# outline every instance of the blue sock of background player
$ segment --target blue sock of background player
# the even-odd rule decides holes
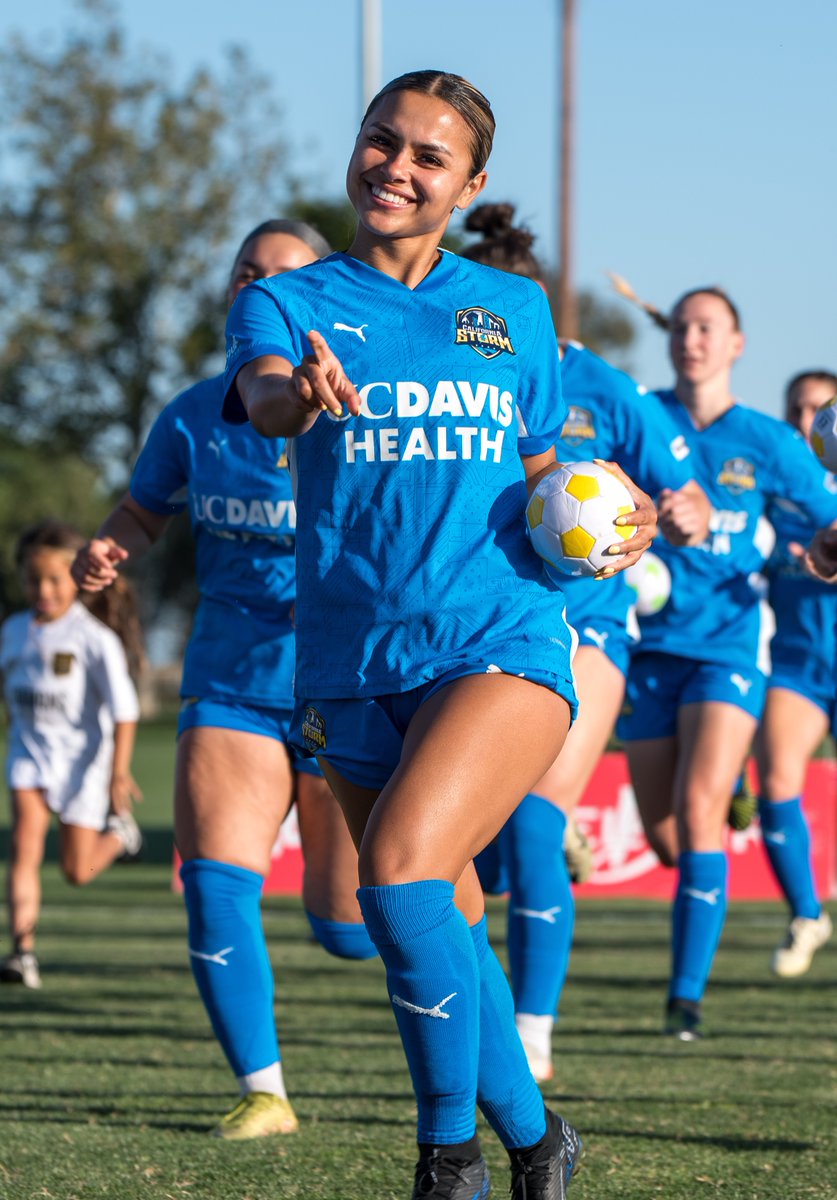
[[[703,995],[724,924],[727,902],[727,859],[723,852],[704,852],[684,851],[678,856],[679,878],[672,916],[672,974],[668,998],[699,1003]]]
[[[759,812],[763,841],[772,869],[789,905],[793,917],[818,918],[821,911],[814,880],[811,858],[810,835],[799,796],[780,803],[759,799]]]
[[[517,1026],[536,1079],[545,1080],[552,1076],[551,1035],[560,996],[568,969],[574,926],[575,906],[563,846],[567,818],[562,810],[539,795],[528,794],[507,822],[500,834],[504,860],[509,874],[510,890],[507,940]]]
[[[274,981],[262,927],[261,910],[262,875],[230,864],[197,858],[182,865],[181,872],[189,924],[189,954],[193,975],[213,1028],[243,1091],[269,1092],[286,1098],[273,1010]]]

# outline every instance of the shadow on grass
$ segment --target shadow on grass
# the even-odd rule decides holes
[[[709,1134],[693,1134],[677,1132],[665,1133],[654,1130],[644,1131],[588,1126],[585,1132],[590,1137],[624,1138],[633,1141],[639,1140],[705,1146],[739,1152],[742,1151],[760,1153],[771,1151],[803,1153],[818,1149],[817,1143],[793,1139],[769,1138],[751,1138]]]

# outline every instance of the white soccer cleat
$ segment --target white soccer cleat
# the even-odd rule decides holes
[[[124,849],[122,858],[127,860],[136,858],[142,850],[143,844],[142,832],[132,814],[126,812],[122,814],[112,813],[108,816],[105,829],[107,833],[115,835],[122,842]]]
[[[4,982],[21,984],[25,987],[32,989],[40,989],[42,984],[37,957],[33,952],[22,952],[9,955],[0,966],[0,981]]]
[[[815,953],[827,942],[832,933],[832,922],[827,912],[822,911],[818,918],[795,917],[791,922],[785,939],[774,953],[771,965],[773,972],[780,977],[795,977],[806,973],[810,967]]]

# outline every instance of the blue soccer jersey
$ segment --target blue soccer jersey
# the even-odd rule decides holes
[[[760,575],[765,555],[760,540],[768,507],[776,500],[791,501],[815,527],[827,526],[837,518],[837,498],[828,485],[828,477],[802,439],[787,423],[735,404],[704,430],[695,429],[687,410],[671,391],[659,392],[662,403],[691,446],[694,475],[708,495],[712,506],[709,537],[698,547],[674,548],[658,538],[654,549],[667,564],[672,576],[672,596],[659,613],[640,619],[642,648],[709,662],[750,661],[768,667],[766,640],[773,629],[760,599]]]
[[[307,432],[290,441],[298,514],[297,573],[297,694],[340,698],[406,691],[477,660],[515,661],[568,677],[569,633],[562,620],[563,595],[548,583],[524,533],[526,491],[521,456],[547,452],[557,441],[565,418],[556,341],[545,295],[533,282],[446,254],[415,290],[345,254],[337,254],[292,273],[252,284],[239,295],[229,317],[226,416],[245,420],[234,382],[240,367],[258,356],[275,354],[297,364],[310,350],[306,332],[314,328],[326,337],[362,397],[361,415],[340,419],[324,412]]]
[[[233,427],[221,419],[223,381],[221,376],[201,382],[180,394],[159,414],[136,464],[130,486],[131,496],[142,506],[161,515],[174,515],[188,508],[195,539],[200,599],[184,661],[182,695],[192,697],[229,697],[259,705],[291,704],[294,647],[291,611],[295,593],[294,556],[296,514],[283,439],[261,439],[250,426]]]
[[[807,546],[816,529],[794,503],[778,499],[770,507],[768,515],[776,534],[776,546],[767,566],[770,603],[775,615],[776,631],[771,648],[774,669],[770,685],[791,689],[809,698],[831,714],[837,692],[837,588],[812,577],[789,548],[790,543]],[[825,484],[833,492],[837,492],[837,481],[830,473]]]
[[[672,421],[655,393],[649,393],[625,374],[579,344],[570,342],[563,346],[562,369],[562,388],[568,411],[555,452],[559,462],[603,460],[616,461],[640,487],[654,497],[665,488],[677,490],[693,479],[688,442]],[[598,622],[628,630],[636,595],[621,574],[603,582],[587,577],[571,577],[560,583],[567,597],[567,614],[570,622],[583,636],[586,625],[594,631],[590,638],[595,642]]]

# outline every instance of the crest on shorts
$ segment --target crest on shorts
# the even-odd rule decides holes
[[[756,484],[755,465],[741,456],[725,460],[717,477],[717,483],[725,487],[731,492],[736,495],[755,490]]]
[[[312,706],[306,706],[301,731],[304,745],[311,752],[315,754],[326,750],[326,729],[324,717]]]
[[[570,405],[568,413],[561,434],[561,440],[574,447],[587,440],[594,440],[596,432],[593,416],[590,410],[578,405]]]
[[[469,345],[485,359],[492,359],[505,352],[514,355],[515,351],[512,344],[505,319],[482,307],[475,306],[456,311],[455,327],[456,325],[455,343]]]
[[[53,656],[52,666],[55,676],[65,676],[70,674],[75,655],[69,652],[64,653],[60,652],[56,652]]]

